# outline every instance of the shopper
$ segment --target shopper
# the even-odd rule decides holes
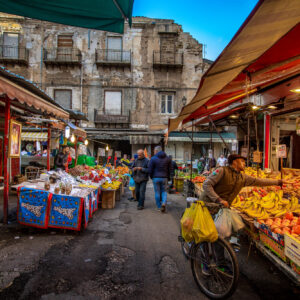
[[[173,189],[174,185],[174,178],[176,174],[175,174],[178,169],[177,163],[172,159],[172,155],[169,155],[170,161],[171,159],[172,168],[170,176],[171,181],[171,185],[170,188]]]
[[[225,155],[221,154],[217,161],[217,166],[220,167],[225,167],[227,164],[227,158],[223,156]]]
[[[144,154],[144,150],[141,149],[137,151],[138,158],[133,162],[132,169],[133,172],[132,175],[135,182],[135,187],[136,199],[138,203],[137,209],[140,210],[144,209],[144,205],[146,188],[147,183],[149,179],[148,171],[148,167],[149,161],[145,156]]]
[[[59,168],[64,170],[68,170],[68,166],[72,161],[71,156],[70,158],[69,147],[67,146],[63,146],[58,154],[56,155],[55,160],[55,164],[56,168]]]
[[[159,145],[154,150],[154,155],[151,159],[149,165],[149,175],[153,180],[155,195],[156,204],[158,209],[162,212],[166,212],[167,194],[167,185],[171,175],[172,171],[172,165],[171,160],[162,149]]]

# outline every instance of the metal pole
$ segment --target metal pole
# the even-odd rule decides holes
[[[50,157],[51,141],[51,132],[50,123],[48,123],[48,129],[47,144],[47,169],[49,172],[50,168]]]
[[[249,154],[250,150],[250,116],[248,116],[248,127],[247,142],[247,149],[248,147],[247,152],[247,166],[249,166],[250,162],[250,152]]]
[[[193,173],[192,164],[192,160],[193,150],[194,142],[193,138],[194,128],[194,120],[192,120],[192,136],[191,140],[192,138],[191,153],[191,158],[190,173],[190,180],[192,180],[192,171]]]
[[[210,121],[215,130],[221,139],[223,143],[227,149],[230,154],[231,154],[231,150],[229,148],[222,136],[218,131],[210,115],[209,117]],[[212,140],[211,142],[211,148],[212,146]],[[212,135],[212,130],[211,133]]]
[[[10,110],[10,100],[7,96],[6,98],[5,109],[5,116],[4,137],[4,185],[3,206],[3,223],[6,224],[8,223],[8,208],[9,188],[9,168],[8,164],[9,144],[9,130]]]

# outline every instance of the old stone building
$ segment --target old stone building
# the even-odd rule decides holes
[[[73,27],[4,14],[0,14],[1,41],[0,45],[0,63],[12,71],[25,77],[36,83],[65,108],[84,112],[90,121],[80,124],[88,131],[92,153],[98,148],[107,145],[114,150],[129,154],[141,147],[147,147],[149,152],[162,140],[169,118],[177,115],[186,102],[192,99],[198,87],[202,75],[209,65],[203,58],[202,45],[188,33],[183,32],[182,28],[172,20],[134,17],[131,29],[127,24],[123,35],[100,31]]]

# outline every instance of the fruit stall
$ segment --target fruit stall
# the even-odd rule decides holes
[[[237,211],[243,219],[246,225],[245,230],[251,241],[257,248],[289,277],[292,281],[298,285],[300,284],[300,211],[299,196],[300,170],[284,169],[282,173],[276,172],[265,172],[261,170],[254,170],[247,167],[246,172],[249,176],[268,178],[275,178],[280,179],[282,175],[284,179],[288,179],[289,183],[281,188],[276,186],[260,188],[254,187],[250,187],[244,188],[231,205],[231,208]]]
[[[41,228],[59,228],[79,231],[83,228],[86,228],[95,211],[101,206],[103,208],[114,208],[116,201],[120,200],[123,191],[122,182],[124,175],[128,173],[128,167],[120,167],[114,168],[110,166],[103,167],[99,166],[92,167],[79,165],[66,172],[61,170],[55,171],[49,171],[40,175],[40,178],[34,180],[26,181],[13,187],[18,193],[18,209],[17,214],[18,222],[23,225]]]

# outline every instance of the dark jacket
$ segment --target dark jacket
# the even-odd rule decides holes
[[[68,155],[69,154],[65,154],[62,152],[60,152],[56,155],[55,160],[55,164],[56,168],[60,168],[64,170],[65,170],[65,164],[67,163]]]
[[[144,157],[143,159],[136,159],[133,163],[131,167],[132,169],[136,167],[142,167],[142,170],[134,171],[132,172],[132,176],[135,182],[139,182],[146,181],[149,179],[148,169],[149,161],[148,159]]]
[[[175,177],[175,173],[177,169],[178,171],[178,168],[177,163],[173,160],[171,160],[172,167],[171,174],[170,173],[171,178],[174,177]]]
[[[172,164],[171,160],[166,154],[164,151],[161,151],[151,158],[149,165],[149,174],[151,178],[166,178],[170,179],[172,170]]]

